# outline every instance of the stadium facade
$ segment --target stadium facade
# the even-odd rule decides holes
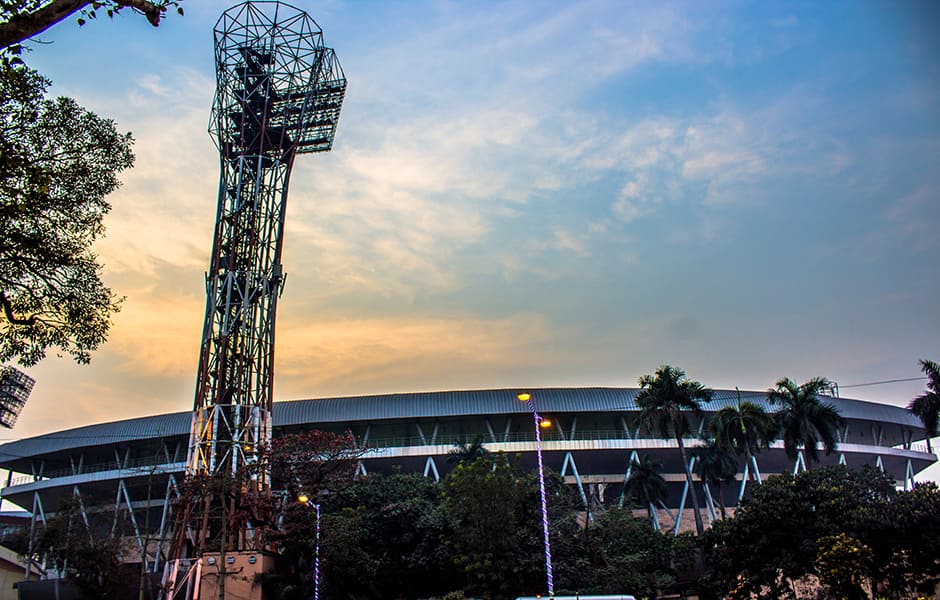
[[[134,533],[151,569],[159,568],[178,484],[185,473],[192,413],[181,412],[85,426],[0,445],[0,468],[10,471],[1,497],[29,511],[34,521],[44,521],[68,497],[77,496],[88,510],[108,510]],[[536,447],[533,420],[528,407],[516,399],[518,390],[496,389],[346,397],[279,402],[274,405],[274,435],[310,429],[352,433],[366,449],[358,468],[361,474],[402,470],[440,479],[451,465],[447,459],[455,444],[481,437],[490,451],[508,453],[524,468],[534,468]],[[546,464],[577,489],[585,505],[619,504],[632,461],[647,455],[662,465],[669,492],[661,511],[673,518],[662,525],[678,528],[684,510],[688,512],[684,470],[675,440],[650,436],[637,427],[637,388],[529,388],[539,413],[553,420],[552,429],[542,432],[542,448]],[[914,476],[938,459],[926,449],[924,425],[904,408],[851,399],[823,397],[840,411],[846,425],[838,432],[839,449],[831,455],[821,454],[821,464],[871,465],[893,476],[900,486],[911,486]],[[742,465],[738,486],[725,486],[725,504],[733,505],[744,491],[747,477],[795,472],[808,466],[802,456],[789,460],[780,441],[758,455],[756,465]],[[738,392],[716,389],[701,418],[693,418],[693,431],[700,433],[714,411],[737,403]],[[740,397],[772,410],[763,392],[740,392]],[[713,511],[714,499],[706,489],[706,513]],[[686,445],[699,443],[693,434]]]

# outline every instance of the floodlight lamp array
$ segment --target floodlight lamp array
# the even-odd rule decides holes
[[[12,367],[0,367],[0,426],[12,429],[34,386],[34,379],[22,372]]]
[[[215,29],[215,47],[217,71],[217,88],[209,127],[223,157],[232,160],[245,156],[261,157],[261,166],[270,166],[278,162],[289,162],[295,153],[323,152],[331,149],[346,88],[345,76],[333,50],[324,46],[322,32],[316,22],[305,13],[289,5],[277,2],[245,2],[225,11]]]

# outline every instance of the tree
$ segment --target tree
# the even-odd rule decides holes
[[[179,5],[177,0],[103,0],[99,2],[94,0],[1,0],[0,5],[0,49],[15,46],[27,39],[39,34],[77,12],[81,12],[83,18],[77,19],[80,25],[84,24],[85,18],[96,18],[98,11],[103,11],[108,17],[112,17],[125,9],[129,9],[144,16],[154,27],[158,26],[169,7]],[[177,6],[178,12],[182,13],[182,9]]]
[[[329,590],[329,597],[349,597],[357,593],[373,598],[419,598],[438,597],[458,587],[460,579],[447,555],[440,550],[448,517],[440,510],[441,486],[433,480],[414,473],[385,475],[372,475],[356,481],[350,486],[324,499],[323,579]],[[368,572],[358,571],[366,565]]]
[[[76,495],[65,500],[53,516],[48,519],[35,543],[33,560],[41,558],[47,566],[52,566],[81,591],[84,597],[105,600],[118,600],[138,596],[139,573],[135,567],[124,562],[126,555],[134,551],[132,539],[114,533],[106,513],[87,513],[82,510],[81,502]]]
[[[365,452],[364,448],[359,447],[354,436],[349,432],[339,434],[317,430],[311,430],[282,436],[273,440],[269,455],[273,485],[288,492],[288,500],[294,504],[298,495],[303,494],[315,500],[325,492],[334,493],[351,484],[360,458]]]
[[[726,511],[724,503],[724,494],[722,488],[723,484],[733,482],[738,471],[738,462],[728,451],[713,440],[706,440],[704,445],[693,449],[691,453],[697,459],[695,467],[696,471],[705,486],[715,485],[721,517],[726,519]]]
[[[671,435],[676,439],[685,472],[693,507],[697,534],[703,535],[704,525],[700,511],[700,506],[682,437],[690,432],[689,414],[702,415],[700,403],[711,399],[711,391],[698,382],[687,378],[684,371],[668,365],[663,365],[652,375],[644,375],[638,380],[641,388],[635,400],[640,409],[639,420],[644,429],[658,432],[663,437]]]
[[[805,450],[808,460],[815,462],[819,461],[818,444],[822,443],[827,454],[831,454],[837,448],[837,432],[844,422],[835,406],[819,399],[820,392],[832,385],[826,378],[816,377],[801,385],[787,378],[779,380],[775,387],[768,391],[768,400],[779,408],[777,416],[787,456],[792,459],[796,458],[800,449]]]
[[[832,536],[825,536],[819,539],[815,568],[821,582],[829,588],[832,598],[842,600],[864,600],[869,597],[861,587],[870,579],[873,567],[871,549],[857,539],[842,533]]]
[[[640,461],[634,459],[630,466],[630,474],[624,486],[623,496],[636,499],[640,505],[646,508],[651,523],[658,529],[655,513],[655,506],[666,497],[667,485],[662,473],[662,465],[654,460],[648,455],[644,455]]]
[[[575,589],[587,594],[614,594],[628,591],[639,596],[656,597],[661,590],[675,582],[676,577],[672,564],[672,536],[655,530],[642,520],[634,517],[632,511],[613,508],[599,514],[595,520],[584,530],[585,550],[590,562],[581,569],[579,585]]]
[[[912,490],[898,493],[887,507],[873,512],[874,523],[861,539],[872,549],[874,557],[874,574],[880,588],[891,598],[927,597],[931,595],[940,581],[940,557],[937,552],[940,542],[940,489],[935,482],[916,483]]]
[[[753,480],[758,482],[755,456],[761,449],[768,448],[777,435],[777,425],[773,417],[760,406],[750,401],[741,401],[739,395],[737,405],[725,407],[716,412],[710,421],[709,428],[714,436],[717,445],[738,455],[744,455]]]
[[[273,494],[259,498],[248,496],[242,498],[266,543],[277,549],[279,562],[275,576],[266,576],[263,582],[265,593],[275,598],[307,598],[313,595],[313,566],[316,519],[310,502],[321,502],[342,492],[353,485],[358,460],[364,452],[350,433],[342,434],[314,430],[288,434],[274,439],[271,448],[262,453],[262,460],[250,466],[256,471],[270,464]],[[324,548],[338,538],[346,542],[366,533],[361,516],[354,510],[348,515],[340,507],[334,506],[331,511],[322,511],[324,536],[323,543]],[[256,473],[249,472],[247,476],[231,478],[230,485],[236,486]],[[190,478],[183,484],[183,493],[198,480]],[[205,484],[219,484],[221,478],[210,478]],[[226,506],[234,505],[238,494],[234,494]],[[356,552],[358,547],[354,545],[346,549],[348,554]],[[309,502],[299,502],[300,495],[308,496]],[[362,576],[371,577],[375,572],[369,571]],[[256,499],[260,506],[250,505]]]
[[[907,407],[910,412],[920,418],[925,427],[928,452],[932,452],[930,439],[938,435],[938,420],[940,420],[940,366],[936,362],[924,359],[920,361],[922,370],[927,377],[927,390],[922,394],[914,398]]]
[[[111,324],[111,315],[119,309],[120,301],[100,279],[101,268],[90,246],[104,233],[102,218],[111,209],[104,197],[119,186],[117,174],[133,165],[132,135],[117,133],[114,122],[97,116],[66,97],[48,101],[42,97],[50,82],[28,68],[0,66],[0,230],[4,239],[0,247],[0,362],[16,359],[24,367],[38,364],[49,348],[57,348],[81,363],[90,361],[90,353],[104,341]]]
[[[537,485],[534,478],[521,477],[502,456],[492,459],[483,457],[470,464],[458,464],[443,482],[442,509],[448,514],[451,524],[443,538],[444,548],[465,578],[470,592],[489,598],[517,597],[527,590],[545,590],[544,567],[540,528],[541,519],[538,515]]]

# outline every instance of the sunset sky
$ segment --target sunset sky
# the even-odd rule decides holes
[[[926,2],[448,2],[299,2],[320,23],[350,82],[333,152],[298,157],[291,179],[284,251],[287,284],[279,309],[275,398],[280,400],[365,393],[526,386],[634,386],[639,376],[669,362],[712,388],[766,389],[781,377],[827,376],[841,384],[843,396],[903,405],[925,388],[923,380],[863,387],[854,384],[919,377],[918,358],[940,359],[940,34],[940,10]],[[9,440],[84,424],[191,408],[219,172],[217,152],[206,130],[215,85],[211,28],[229,2],[186,0],[186,16],[170,15],[158,30],[130,13],[78,27],[72,19],[46,32],[25,59],[55,82],[50,93],[69,96],[134,133],[137,162],[113,197],[106,237],[98,246],[107,284],[126,300],[108,341],[85,367],[53,355],[30,372],[38,384]]]

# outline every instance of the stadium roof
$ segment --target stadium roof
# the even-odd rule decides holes
[[[274,409],[274,428],[309,424],[404,419],[439,418],[528,412],[528,407],[516,399],[517,388],[389,394],[276,402]],[[189,435],[192,412],[186,411],[91,425],[46,434],[0,445],[0,467],[22,471],[26,459],[73,449]],[[587,412],[636,411],[637,388],[528,388],[540,412]],[[918,432],[923,430],[922,423],[904,408],[858,400],[823,396],[823,400],[833,403],[844,418],[898,424]],[[736,404],[738,396],[735,390],[714,390],[712,400],[702,405],[707,413]],[[741,391],[739,397],[772,410],[764,392]]]

